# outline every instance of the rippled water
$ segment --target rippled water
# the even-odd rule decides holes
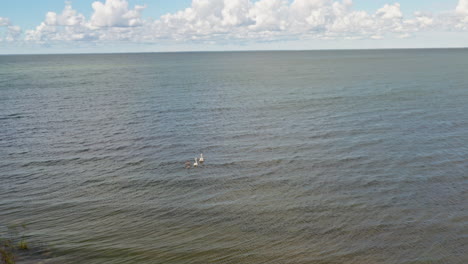
[[[450,50],[192,53],[150,54],[0,56],[0,234],[9,223],[26,223],[28,241],[52,248],[54,259],[62,263],[467,263],[468,227],[467,199],[468,173],[468,49]],[[184,170],[184,162],[201,154],[205,154],[205,165],[196,169]]]

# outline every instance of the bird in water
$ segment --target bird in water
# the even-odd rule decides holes
[[[185,164],[185,168],[188,169],[192,166],[191,165],[190,161],[186,161]]]
[[[203,154],[202,153],[199,159],[200,164],[203,164],[204,162]]]
[[[196,156],[195,158],[195,162],[193,164],[194,167],[198,167],[198,162]]]

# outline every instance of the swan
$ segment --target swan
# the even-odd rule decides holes
[[[199,159],[200,164],[203,164],[204,160],[203,155],[202,153]]]
[[[198,167],[198,162],[196,157],[195,160],[195,161],[193,165],[194,167]]]
[[[186,161],[188,162],[185,162],[185,168],[188,169],[192,166],[191,165],[190,161]]]

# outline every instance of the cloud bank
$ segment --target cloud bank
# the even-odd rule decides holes
[[[460,0],[451,12],[436,14],[417,12],[405,18],[399,3],[386,4],[372,13],[354,9],[352,0],[295,0],[291,2],[286,0],[193,0],[190,7],[173,13],[169,13],[156,19],[141,17],[146,7],[139,5],[132,6],[125,0],[106,0],[92,3],[93,14],[87,17],[73,9],[71,2],[66,2],[64,8],[60,13],[48,12],[40,25],[22,34],[20,28],[12,25],[7,18],[0,18],[0,27],[7,28],[2,41],[22,40],[26,42],[43,43],[82,41],[104,42],[109,41],[124,41],[138,43],[156,43],[160,41],[221,43],[240,42],[276,41],[294,39],[381,39],[390,37],[407,38],[421,31],[435,30],[444,31],[468,31],[468,0]]]

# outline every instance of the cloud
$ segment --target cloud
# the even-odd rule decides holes
[[[376,15],[376,16],[381,18],[384,19],[401,19],[403,16],[402,11],[401,13],[400,4],[398,3],[396,3],[392,5],[386,4],[381,8],[377,10]]]
[[[468,0],[459,0],[458,4],[456,8],[456,12],[459,14],[468,16]]]
[[[194,0],[191,7],[173,14],[168,14],[162,17],[154,25],[156,35],[166,38],[179,40],[200,39],[215,40],[220,38],[229,39],[256,39],[287,38],[292,36],[321,38],[340,37],[348,37],[352,34],[362,37],[371,37],[384,31],[391,32],[403,30],[401,20],[403,16],[399,4],[387,5],[380,9],[374,15],[361,11],[353,11],[351,0],[338,1],[328,0],[296,0],[291,3],[280,0],[261,0],[254,3],[248,0]]]
[[[458,4],[455,10],[456,12],[456,26],[455,24],[456,29],[461,30],[468,30],[468,0],[459,0]]]
[[[439,30],[447,32],[461,32],[468,31],[468,0],[459,0],[457,5],[453,11],[454,12],[446,12],[434,17],[434,23]]]
[[[259,41],[270,41],[286,39],[306,39],[310,38],[321,39],[381,39],[388,35],[393,34],[397,37],[402,35],[416,32],[432,24],[432,18],[422,13],[410,19],[404,17],[399,3],[385,5],[374,13],[370,13],[353,9],[353,2],[349,0],[336,1],[332,0],[295,0],[291,2],[284,0],[262,0],[253,2],[248,0],[194,0],[189,8],[170,14],[165,15],[153,23],[152,32],[148,37],[154,40],[159,38],[186,41],[194,40],[215,42],[236,40]]]
[[[64,9],[61,14],[57,14],[54,12],[48,12],[46,15],[45,24],[51,26],[77,26],[84,25],[86,20],[85,16],[81,14],[78,14],[77,11],[73,10],[70,2],[66,2],[65,8]]]
[[[92,3],[92,7],[94,11],[91,17],[90,24],[95,27],[131,27],[138,26],[142,25],[141,12],[147,7],[145,6],[136,5],[133,10],[128,8],[128,2],[125,0],[106,0],[106,2],[104,3],[97,1]]]
[[[0,17],[0,26],[6,26],[10,25],[10,20],[8,18]]]
[[[405,20],[404,23],[407,32],[406,33],[419,31],[424,29],[429,28],[435,24],[434,18],[432,14],[428,14],[420,12],[415,12],[412,19]]]
[[[67,1],[64,8],[61,13],[49,12],[46,14],[45,19],[41,24],[34,29],[26,31],[26,35],[25,40],[40,43],[66,41],[88,41],[111,40],[132,40],[132,31],[124,27],[133,27],[140,26],[143,22],[141,15],[141,11],[146,7],[142,6],[135,6],[133,10],[128,8],[128,2],[124,0],[106,0],[105,4],[97,1],[92,4],[94,11],[89,20],[82,14],[73,9],[71,2]]]
[[[84,15],[80,14],[75,10],[72,7],[70,2],[66,2],[64,9],[60,14],[53,12],[49,12],[47,13],[43,22],[33,30],[27,30],[26,33],[25,40],[38,42],[40,43],[52,41],[68,41],[91,40],[96,39],[97,33],[90,30],[89,24]]]
[[[22,31],[20,27],[12,24],[9,18],[1,17],[0,18],[0,27],[6,28],[6,30],[3,34],[0,34],[0,42],[4,41],[8,42],[12,42],[17,40],[20,38]],[[0,33],[2,33],[2,31],[0,31]]]
[[[277,0],[261,0],[252,5],[248,12],[248,16],[251,20],[256,22],[249,25],[249,29],[253,31],[281,31],[285,30],[288,26],[289,14],[289,9],[287,1]]]
[[[457,7],[448,15],[433,15],[429,13],[415,12],[411,17],[405,17],[399,3],[386,4],[373,13],[354,9],[352,0],[262,0],[193,0],[190,6],[182,10],[164,15],[157,19],[143,19],[142,12],[146,6],[137,5],[131,8],[126,0],[105,0],[105,2],[97,1],[92,4],[93,12],[89,19],[72,8],[71,3],[66,1],[64,10],[59,14],[52,12],[47,13],[43,22],[34,29],[26,32],[25,40],[43,43],[53,41],[124,41],[140,43],[156,43],[161,41],[221,43],[236,42],[276,41],[286,39],[382,39],[387,37],[408,38],[420,31],[445,28],[447,29],[468,30],[468,0],[459,0]],[[0,19],[0,25],[6,21]]]

